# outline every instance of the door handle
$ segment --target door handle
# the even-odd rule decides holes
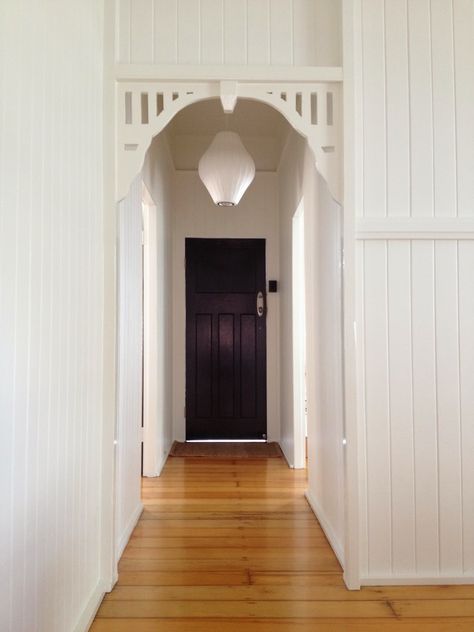
[[[264,298],[263,294],[260,290],[257,295],[257,314],[260,318],[264,315],[265,307],[264,302]]]

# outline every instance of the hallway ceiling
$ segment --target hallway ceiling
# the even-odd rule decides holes
[[[207,148],[217,132],[226,129],[237,132],[255,161],[257,171],[276,171],[290,126],[282,115],[268,105],[248,100],[238,100],[234,113],[226,115],[223,111],[220,100],[215,99],[197,103],[179,112],[169,125],[167,131],[172,156],[176,170],[196,170],[200,158]]]

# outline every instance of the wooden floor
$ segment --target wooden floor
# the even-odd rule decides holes
[[[401,630],[405,632],[472,632],[474,628],[474,586],[369,588],[352,592],[345,590],[340,567],[303,495],[306,484],[304,471],[290,471],[282,459],[234,460],[169,458],[162,477],[143,481],[144,513],[121,560],[118,585],[105,599],[91,628],[92,632],[287,632],[389,632]]]

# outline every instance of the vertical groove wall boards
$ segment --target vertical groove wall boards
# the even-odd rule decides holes
[[[458,295],[459,333],[460,410],[462,463],[461,477],[463,482],[462,489],[463,511],[463,533],[464,555],[463,560],[464,572],[474,572],[474,530],[472,526],[474,522],[474,486],[470,483],[474,478],[474,461],[472,457],[474,450],[474,390],[472,383],[472,377],[474,373],[474,333],[472,323],[472,316],[474,312],[474,287],[472,283],[472,272],[474,268],[474,242],[466,241],[458,244],[458,288],[464,288]]]
[[[474,514],[472,508],[472,459],[468,456],[473,448],[474,433],[472,428],[474,376],[473,365],[474,325],[472,320],[474,293],[467,271],[474,260],[474,241],[438,240],[366,240],[363,260],[363,295],[358,296],[366,318],[359,324],[365,331],[363,368],[365,397],[366,451],[366,507],[368,537],[367,578],[452,577],[474,575],[473,548]]]
[[[420,0],[416,2],[409,1],[407,14],[409,61],[408,74],[410,125],[410,164],[411,201],[410,210],[413,216],[421,217],[432,216],[434,211],[433,158],[433,108],[431,94],[432,79],[431,64],[431,43],[430,4],[429,0]]]
[[[471,112],[474,99],[474,67],[473,2],[462,0],[398,0],[394,1],[360,0],[362,9],[363,100],[364,168],[364,215],[371,217],[474,217],[474,184],[471,175],[474,168],[474,119]]]
[[[474,191],[473,187],[474,157],[473,110],[474,98],[474,3],[464,0],[353,0],[361,9],[359,54],[363,57],[360,80],[362,117],[357,130],[363,139],[363,189],[357,249],[357,313],[359,414],[361,426],[361,583],[474,582],[474,505],[472,452],[474,448],[474,291],[471,277],[474,266]]]
[[[406,239],[387,243],[387,280],[388,370],[389,404],[390,423],[391,504],[392,554],[392,572],[399,575],[413,572],[415,565],[415,540],[416,536],[414,474],[415,464],[414,460],[412,366],[411,279],[411,244]],[[396,509],[404,506],[403,513]]]
[[[362,0],[362,17],[363,95],[364,161],[364,202],[363,215],[368,216],[386,216],[387,212],[386,189],[386,119],[385,52],[384,48],[385,30],[383,3],[378,0]]]
[[[120,557],[142,510],[140,480],[141,456],[142,380],[142,328],[143,324],[142,301],[142,182],[140,174],[132,183],[128,196],[119,204],[118,211],[119,240],[118,247],[118,322],[117,433],[116,494],[117,531],[116,538],[117,560]]]
[[[224,7],[223,0],[201,0],[200,8],[201,16],[201,31],[200,35],[201,41],[201,64],[218,65],[224,63]]]
[[[431,28],[432,88],[433,118],[434,182],[434,215],[439,216],[455,216],[457,212],[456,167],[456,148],[454,84],[454,52],[452,3],[445,0],[431,0],[431,13],[430,18]]]
[[[153,63],[162,64],[172,64],[178,62],[178,19],[177,0],[154,0],[153,23],[153,58],[149,60]],[[123,30],[120,29],[118,40],[120,42],[127,37],[127,15],[126,13],[123,22]],[[129,58],[128,60],[123,59],[124,63],[133,61]],[[120,57],[118,61],[123,61]]]
[[[0,302],[1,351],[0,356],[0,480],[2,504],[0,528],[1,552],[0,630],[7,632],[62,632],[75,629],[87,605],[97,603],[101,595],[100,576],[100,536],[102,396],[103,241],[102,202],[102,15],[100,3],[90,0],[50,4],[8,0],[0,8],[0,80],[2,97],[0,107],[0,175]]]
[[[415,463],[415,487],[416,561],[416,571],[423,571],[435,577],[439,569],[439,546],[438,465],[438,425],[436,383],[436,337],[435,291],[434,274],[435,270],[434,249],[434,241],[421,241],[411,244],[411,278],[410,291],[412,304],[411,315],[413,337],[412,346],[413,396],[413,416],[415,421],[413,436]]]
[[[472,0],[455,0],[453,7],[454,66],[455,84],[456,151],[457,175],[456,186],[457,190],[458,216],[473,216],[474,194],[474,180],[472,176],[474,161],[474,118],[472,114],[474,99],[473,29],[474,13],[472,6]]]
[[[118,38],[116,56],[118,63],[197,64],[260,65],[341,66],[341,0],[118,0],[117,8]]]
[[[410,216],[409,178],[410,174],[410,157],[409,153],[410,143],[409,106],[409,83],[406,71],[408,63],[408,39],[407,6],[406,2],[395,1],[386,3],[385,19],[385,61],[386,83],[386,158],[387,162],[386,169],[387,173],[386,190],[388,216]]]

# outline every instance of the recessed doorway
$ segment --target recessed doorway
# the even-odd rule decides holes
[[[267,440],[266,402],[266,376],[265,239],[186,239],[186,440],[233,440]]]

